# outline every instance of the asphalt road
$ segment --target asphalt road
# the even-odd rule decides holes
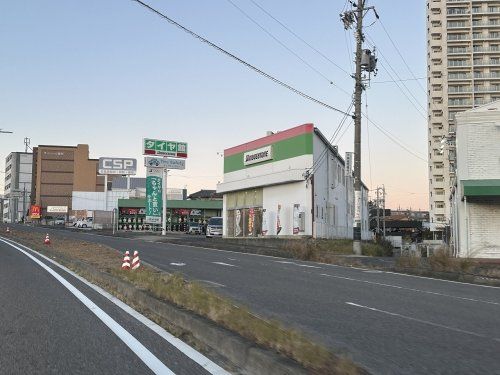
[[[134,317],[76,278],[36,255],[34,257],[69,283],[68,288],[34,260],[12,246],[0,240],[0,374],[151,374],[155,373],[196,374],[204,375],[210,373]]]
[[[168,272],[180,272],[189,278],[199,280],[249,307],[256,313],[269,318],[276,318],[288,325],[301,329],[310,336],[331,347],[343,351],[374,374],[500,374],[500,288],[496,288],[362,269],[351,268],[209,249],[151,242],[143,240],[106,237],[88,233],[64,231],[65,236],[106,244],[121,251],[138,250],[142,259]]]

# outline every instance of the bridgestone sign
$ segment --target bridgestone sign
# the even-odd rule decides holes
[[[249,165],[259,163],[265,161],[271,160],[273,159],[272,154],[272,146],[267,146],[262,148],[254,150],[244,153],[244,165]]]

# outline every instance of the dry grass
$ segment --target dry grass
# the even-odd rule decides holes
[[[341,255],[352,255],[353,251],[353,241],[345,239],[329,240],[299,239],[286,241],[281,248],[290,253],[293,258],[308,261],[313,261],[327,263],[338,264]],[[363,255],[372,256],[392,256],[392,246],[388,247],[387,244],[383,244],[370,242],[363,242],[362,247]]]
[[[120,269],[122,256],[118,251],[102,245],[80,241],[52,237],[52,245],[45,246],[40,234],[21,231],[17,231],[8,236],[36,250],[49,255],[61,255],[60,261],[64,264],[64,259],[75,259],[120,279],[126,281],[147,292],[156,298],[171,303],[200,315],[266,348],[272,349],[279,353],[295,360],[306,368],[310,373],[319,374],[358,374],[358,368],[348,359],[334,354],[322,346],[314,343],[298,331],[285,327],[279,322],[266,320],[254,315],[248,308],[235,305],[230,299],[223,297],[195,282],[186,281],[181,275],[162,273],[143,265],[137,272],[124,271]],[[100,285],[113,293],[109,285]],[[80,273],[77,267],[72,269]]]

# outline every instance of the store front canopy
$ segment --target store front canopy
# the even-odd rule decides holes
[[[485,197],[490,196],[500,196],[500,179],[486,179],[484,180],[462,180],[463,192],[464,196],[475,196],[479,197],[481,196]]]

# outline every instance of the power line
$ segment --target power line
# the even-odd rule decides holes
[[[207,44],[223,54],[233,59],[252,70],[276,83],[301,96],[324,107],[343,114],[345,115],[345,112],[307,94],[278,79],[235,55],[216,44],[203,37],[184,26],[147,4],[139,0],[132,0],[152,12],[156,14],[178,28],[202,42]]]
[[[402,54],[394,41],[388,32],[384,25],[382,21],[380,19],[380,24],[382,27],[385,33],[389,39],[399,55],[405,65],[407,69],[415,80],[416,80],[419,86],[425,94],[426,92],[426,91],[420,83],[413,72],[410,68]]]
[[[331,84],[334,84],[333,80],[328,77],[316,68],[309,63],[303,58],[289,47],[263,26],[254,19],[240,7],[231,0],[225,0],[229,3],[248,19],[258,27],[265,33],[280,45],[296,57],[312,70]]]
[[[417,77],[415,78],[410,78],[398,80],[392,80],[378,81],[370,82],[373,84],[389,83],[404,82],[409,81],[424,80],[427,78],[425,77]]]
[[[372,120],[369,118],[363,113],[363,116],[373,125],[387,137],[390,139],[398,145],[403,149],[411,154],[417,158],[427,163],[428,161],[410,149],[400,141],[394,136],[392,135],[387,131],[378,125]]]
[[[327,61],[336,67],[341,70],[349,76],[351,74],[323,53],[301,37],[285,24],[274,16],[254,0],[248,0],[251,2],[263,12],[275,21],[290,33],[303,43],[322,57]]]

